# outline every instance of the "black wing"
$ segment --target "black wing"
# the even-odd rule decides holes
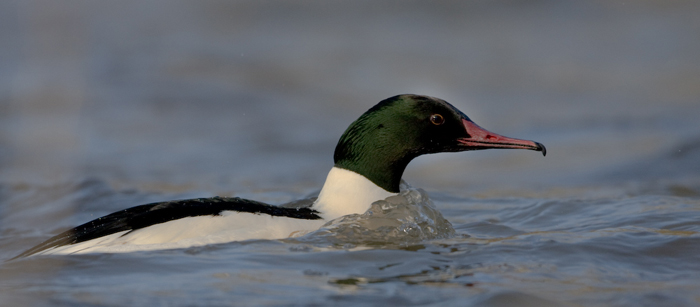
[[[50,248],[78,243],[124,231],[131,231],[162,223],[187,217],[202,216],[217,216],[223,211],[233,211],[264,214],[300,219],[316,220],[321,218],[316,211],[307,207],[301,208],[295,208],[279,207],[251,200],[235,198],[214,197],[171,201],[141,205],[113,213],[81,225],[57,235],[9,260],[28,256]]]

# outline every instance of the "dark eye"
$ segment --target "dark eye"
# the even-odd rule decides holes
[[[438,114],[434,114],[430,116],[430,120],[432,124],[437,125],[442,125],[445,121],[444,117],[442,115]]]

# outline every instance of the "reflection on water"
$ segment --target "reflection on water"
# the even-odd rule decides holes
[[[421,156],[409,166],[404,178],[413,185],[423,207],[399,202],[374,212],[385,220],[363,216],[348,218],[299,240],[238,242],[185,249],[134,253],[29,258],[0,264],[0,305],[195,305],[426,304],[497,306],[540,306],[569,304],[591,306],[694,306],[699,302],[700,190],[700,45],[697,1],[636,1],[494,3],[490,1],[372,2],[323,3],[203,2],[156,1],[117,5],[106,2],[65,3],[40,0],[0,3],[0,201],[0,259],[7,259],[60,231],[126,207],[159,201],[217,195],[243,197],[279,204],[315,195],[332,163],[333,147],[348,124],[379,100],[400,93],[428,94],[448,100],[484,128],[509,136],[535,140],[548,146],[548,157],[524,151],[489,151]],[[404,229],[408,237],[386,240],[388,234]]]

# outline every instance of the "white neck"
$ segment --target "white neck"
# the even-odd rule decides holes
[[[389,192],[381,188],[363,176],[352,171],[336,167],[333,167],[330,171],[318,198],[314,204],[313,208],[318,211],[325,220],[331,220],[345,215],[354,214],[361,214],[367,211],[374,201],[381,200],[397,194]]]

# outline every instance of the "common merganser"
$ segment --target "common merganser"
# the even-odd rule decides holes
[[[453,152],[494,148],[526,149],[540,151],[546,156],[546,147],[536,142],[505,137],[488,131],[478,126],[462,112],[443,100],[427,96],[404,94],[383,100],[359,117],[342,135],[335,149],[334,164],[318,197],[310,207],[293,207],[275,206],[251,200],[221,197],[180,200],[142,205],[116,212],[94,220],[57,235],[13,258],[19,258],[37,254],[67,254],[109,252],[123,252],[186,247],[253,239],[279,239],[297,236],[316,230],[329,221],[350,214],[361,214],[368,210],[373,202],[398,194],[402,175],[409,162],[420,155],[443,152]]]

